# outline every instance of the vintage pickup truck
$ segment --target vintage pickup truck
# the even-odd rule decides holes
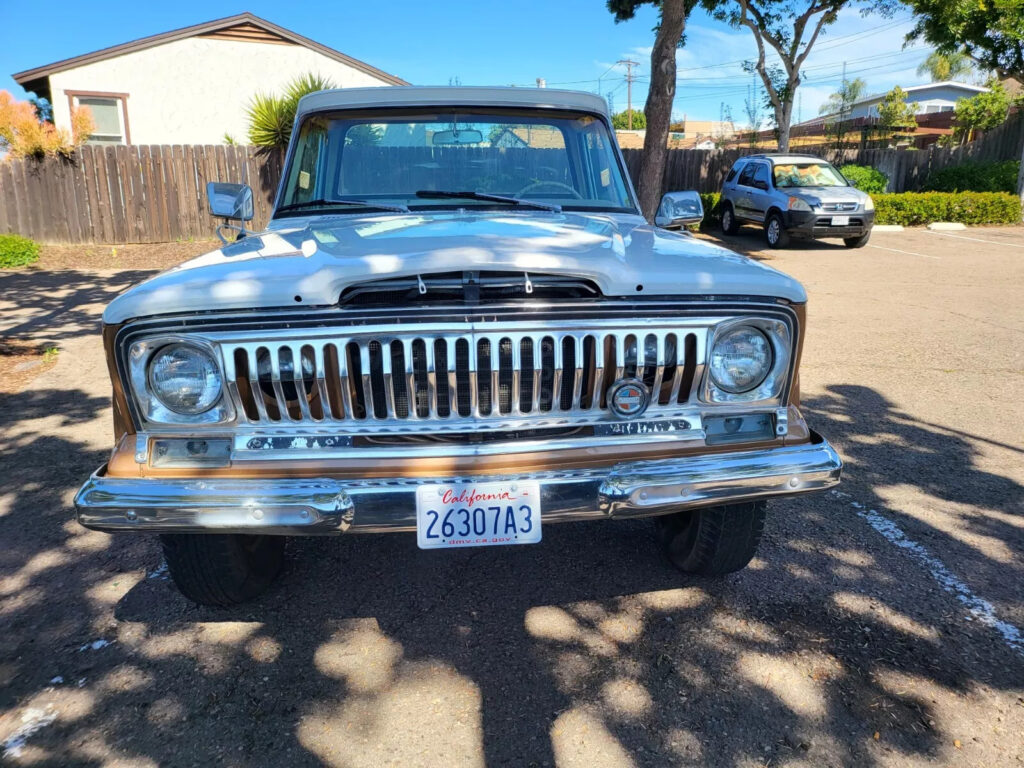
[[[808,427],[799,409],[798,365],[805,332],[805,292],[797,280],[685,232],[703,213],[696,193],[667,193],[653,227],[642,217],[602,99],[591,94],[544,89],[396,87],[323,91],[302,98],[268,228],[258,235],[243,228],[253,217],[253,193],[246,185],[210,184],[211,213],[237,221],[223,247],[137,285],[114,300],[104,312],[104,340],[113,387],[114,448],[108,462],[90,477],[75,499],[80,524],[101,531],[160,533],[170,573],[184,595],[202,604],[227,605],[249,599],[268,587],[281,567],[286,536],[414,531],[421,549],[539,543],[544,528],[556,522],[654,517],[669,560],[685,573],[722,574],[743,568],[754,555],[763,530],[767,498],[822,489],[839,482],[842,461],[826,441]]]

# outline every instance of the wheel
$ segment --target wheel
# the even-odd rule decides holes
[[[859,237],[845,238],[843,240],[846,247],[851,248],[860,248],[865,246],[869,242],[871,232],[870,230]]]
[[[733,235],[737,233],[739,226],[734,214],[731,204],[725,204],[722,209],[721,216],[721,227],[724,234],[729,235]]]
[[[776,212],[770,214],[766,220],[765,225],[765,235],[767,243],[771,248],[783,248],[787,246],[789,242],[789,236],[784,227],[784,223],[781,214]]]
[[[163,551],[171,577],[182,594],[196,603],[211,606],[229,606],[244,602],[262,593],[274,580],[282,567],[285,537],[261,535],[223,534],[166,534],[161,536]]]
[[[663,548],[671,562],[681,571],[704,575],[722,575],[740,570],[746,566],[756,553],[762,535],[766,514],[766,501],[712,507],[668,515],[657,518]]]

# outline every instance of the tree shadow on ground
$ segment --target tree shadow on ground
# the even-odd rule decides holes
[[[825,494],[775,502],[761,556],[747,570],[721,580],[682,576],[657,554],[653,526],[647,521],[549,525],[540,546],[421,552],[410,535],[295,540],[284,578],[265,597],[237,609],[217,610],[192,606],[165,580],[153,538],[87,533],[70,520],[69,497],[103,455],[60,434],[60,422],[102,417],[107,403],[73,389],[17,394],[1,402],[3,487],[0,493],[0,617],[0,738],[7,738],[27,711],[52,706],[57,719],[29,737],[23,757],[47,765],[100,765],[115,759],[131,765],[565,765],[881,765],[904,759],[947,760],[953,739],[965,739],[965,755],[1001,739],[989,729],[976,731],[984,743],[969,743],[956,714],[1024,686],[1024,664],[989,628],[965,622],[959,606],[836,499]],[[807,404],[816,427],[839,440],[848,461],[851,491],[878,505],[873,488],[893,481],[895,470],[931,497],[959,499],[976,487],[969,503],[1014,514],[1020,486],[973,467],[970,443],[909,419],[866,387],[838,387]],[[981,575],[1020,584],[1019,568],[965,551]],[[1020,533],[979,515],[975,525],[1020,551]],[[1021,714],[1006,711],[1002,745],[1021,729]],[[944,531],[932,530],[930,545],[961,546]],[[901,520],[923,535],[926,522]]]
[[[48,341],[59,341],[95,334],[99,327],[99,316],[104,306],[129,287],[157,273],[157,270],[125,270],[110,274],[79,270],[37,271],[0,271],[0,337],[8,339],[44,339]]]

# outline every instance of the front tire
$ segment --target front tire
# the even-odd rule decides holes
[[[870,238],[871,232],[870,230],[859,237],[845,238],[842,240],[847,248],[860,248],[865,246]]]
[[[785,248],[789,243],[789,236],[785,229],[783,219],[780,213],[776,212],[770,214],[765,222],[765,236],[768,246],[772,248]]]
[[[265,591],[275,579],[283,564],[285,538],[278,536],[230,534],[165,534],[160,537],[170,575],[181,593],[187,598],[202,605],[224,607],[238,604],[251,599]]]
[[[704,575],[723,575],[743,569],[756,554],[762,536],[766,514],[767,502],[759,501],[712,507],[668,515],[656,518],[664,551],[674,566],[683,572]]]
[[[731,204],[726,203],[722,208],[721,215],[721,227],[724,235],[733,235],[737,233],[739,229],[739,225],[735,217]]]

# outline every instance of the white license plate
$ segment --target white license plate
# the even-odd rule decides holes
[[[416,501],[418,547],[425,549],[538,543],[541,539],[541,516],[540,487],[538,482],[496,482],[422,485],[417,488]]]
[[[832,226],[849,226],[849,216],[833,216],[831,219]]]

